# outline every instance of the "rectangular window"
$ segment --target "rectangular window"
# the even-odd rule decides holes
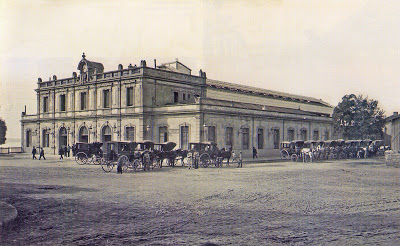
[[[183,100],[186,100],[186,95],[187,94],[183,93]]]
[[[174,92],[174,103],[177,103],[179,100],[179,93],[178,92]]]
[[[43,130],[42,139],[42,146],[45,147],[49,147],[49,134],[48,130]]]
[[[258,149],[263,149],[264,147],[264,132],[262,128],[258,128],[257,139]]]
[[[49,107],[48,109],[49,106],[49,102],[48,104],[49,100],[47,96],[43,98],[43,112],[45,112],[45,113],[49,111]]]
[[[293,141],[294,139],[294,129],[289,129],[288,132],[288,141]]]
[[[330,136],[329,135],[329,131],[325,131],[325,140],[329,140]]]
[[[65,101],[66,97],[65,94],[61,94],[63,95],[60,95],[60,111],[66,111],[66,99]]]
[[[216,130],[215,126],[208,126],[208,141],[212,142],[216,142]]]
[[[27,131],[26,132],[26,147],[30,147],[31,143],[31,131],[29,130]]]
[[[85,92],[81,92],[80,101],[81,99],[80,103],[81,101],[80,108],[82,110],[86,110],[87,108],[87,93]]]
[[[130,141],[134,141],[135,139],[135,131],[134,127],[126,127],[126,129],[125,140]]]
[[[226,146],[228,147],[232,147],[233,149],[233,127],[227,127],[226,130]]]
[[[313,140],[316,140],[314,141],[319,140],[319,131],[315,130],[313,133]]]
[[[273,137],[274,150],[275,149],[279,149],[280,143],[280,133],[279,129],[272,129]]]
[[[126,106],[133,106],[133,87],[128,87],[126,91]]]
[[[169,142],[168,141],[168,130],[166,126],[161,126],[163,127],[159,127],[159,143]]]
[[[245,149],[249,149],[249,128],[243,128],[242,131],[242,148]]]
[[[189,146],[188,147],[189,143],[189,127],[187,126],[181,126],[180,143],[180,148],[184,150],[187,150]]]
[[[110,108],[110,91],[108,88],[107,90],[103,90],[103,108]]]
[[[307,130],[306,129],[302,129],[300,133],[301,133],[301,140],[306,141],[307,141]]]

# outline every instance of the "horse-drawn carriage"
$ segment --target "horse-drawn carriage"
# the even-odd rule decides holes
[[[102,143],[98,142],[93,143],[89,143],[77,142],[74,147],[75,157],[75,161],[80,165],[87,164],[85,163],[92,164],[99,164],[101,163],[101,159],[103,154],[101,149]]]
[[[103,151],[103,156],[101,164],[102,169],[106,172],[110,172],[117,164],[121,165],[123,171],[127,170],[128,166],[134,167],[136,158],[135,157],[135,150],[137,146],[137,143],[133,142],[110,141],[104,143],[102,147]]]
[[[187,156],[190,162],[190,165],[196,165],[197,161],[200,167],[206,168],[210,165],[214,164],[217,167],[222,167],[223,159],[227,158],[229,164],[229,159],[231,156],[231,152],[224,149],[218,149],[216,142],[193,142],[189,144],[189,150]]]
[[[289,159],[293,162],[296,162],[299,158],[303,157],[301,155],[301,151],[303,147],[304,143],[304,141],[302,140],[294,140],[296,141],[286,142],[281,142],[280,147],[281,159]]]
[[[175,164],[175,160],[177,156],[177,154],[173,149],[175,148],[176,144],[177,143],[171,142],[168,142],[164,143],[160,143],[154,144],[154,154],[157,162],[157,166],[161,168],[164,161],[165,160],[168,166],[174,166]]]

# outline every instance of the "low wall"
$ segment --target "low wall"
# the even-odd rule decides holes
[[[400,155],[399,153],[395,153],[392,151],[386,151],[385,154],[385,162],[387,166],[389,166],[400,167]]]

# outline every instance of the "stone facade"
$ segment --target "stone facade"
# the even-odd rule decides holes
[[[200,70],[199,76],[191,75],[191,70],[178,61],[164,64],[154,68],[148,67],[145,61],[141,61],[140,66],[129,66],[125,70],[121,64],[116,71],[104,72],[103,64],[89,61],[84,55],[78,66],[79,76],[74,72],[72,78],[58,79],[55,75],[50,81],[43,81],[39,78],[37,84],[37,113],[33,115],[23,114],[21,121],[22,148],[28,152],[34,147],[44,147],[46,152],[56,154],[59,146],[70,145],[76,142],[133,141],[151,140],[155,142],[174,141],[179,148],[187,149],[189,142],[208,141],[215,141],[220,148],[224,147],[242,151],[245,156],[250,156],[254,145],[260,156],[279,153],[279,142],[295,139],[329,139],[332,132],[332,107],[320,100],[207,79],[205,73]]]

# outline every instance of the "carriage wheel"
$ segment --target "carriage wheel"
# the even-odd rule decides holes
[[[282,160],[286,160],[290,159],[290,156],[287,150],[282,150],[281,152],[281,156],[280,156]]]
[[[138,171],[141,167],[141,162],[137,159],[133,161],[135,162],[132,163],[132,167],[134,171]]]
[[[86,163],[88,159],[88,155],[87,157],[86,153],[82,152],[78,152],[80,153],[77,153],[75,157],[75,161],[80,165],[82,165],[86,164]]]
[[[291,157],[290,157],[292,162],[296,162],[298,158],[299,157],[295,154],[292,154]]]
[[[103,159],[101,157],[97,155],[93,155],[92,158],[92,163],[96,165],[100,165],[102,161],[101,159]]]
[[[114,166],[114,163],[106,160],[105,160],[101,162],[101,166],[104,171],[107,172],[111,172]]]
[[[153,158],[152,162],[151,163],[151,167],[152,171],[154,168],[158,168],[159,166],[159,162],[157,158]]]
[[[305,155],[304,159],[305,157],[305,162],[311,162],[311,158],[310,155],[306,154],[303,155]]]
[[[346,154],[342,152],[340,154],[339,152],[338,159],[346,159]]]
[[[119,157],[118,160],[118,164],[121,165],[123,173],[124,172],[126,172],[130,163],[129,162],[129,158],[125,155],[123,155]]]
[[[200,157],[200,166],[204,168],[206,168],[210,165],[211,161],[211,159],[209,155],[205,153],[206,154],[202,154]]]

